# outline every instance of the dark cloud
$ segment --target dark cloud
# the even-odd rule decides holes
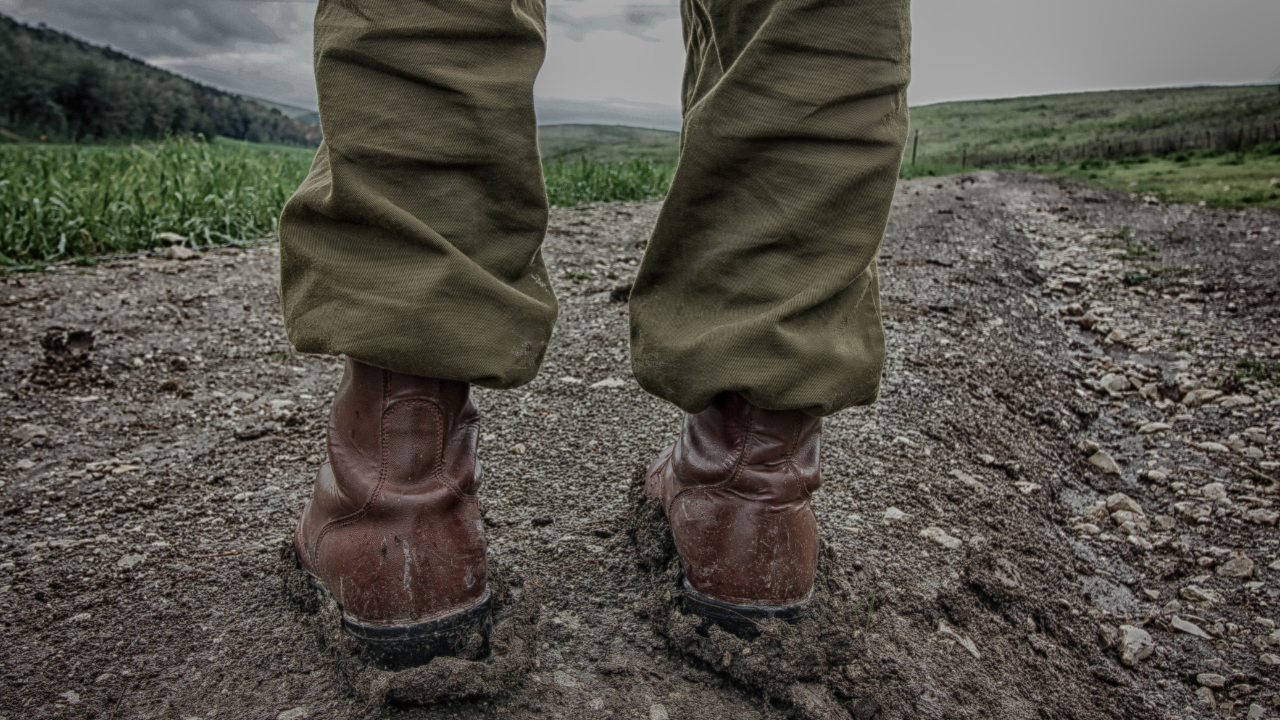
[[[566,28],[565,38],[575,41],[582,41],[586,33],[594,31],[618,31],[647,41],[658,42],[659,40],[648,35],[660,22],[680,18],[679,5],[671,4],[630,4],[621,6],[621,12],[602,15],[577,16],[567,10],[572,6],[566,2],[547,6],[547,21],[549,25],[558,25]]]
[[[234,49],[237,43],[245,42],[271,45],[287,41],[276,28],[287,31],[300,26],[309,26],[309,15],[314,12],[314,4],[302,2],[259,2],[255,0],[215,0],[193,1],[163,0],[7,0],[0,8],[20,19],[32,23],[41,22],[91,41],[104,44],[141,57],[196,57]],[[263,12],[273,23],[264,22]]]

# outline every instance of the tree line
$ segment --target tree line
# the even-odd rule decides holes
[[[139,60],[106,47],[96,46],[44,26],[30,26],[0,14],[0,139],[88,142],[163,138],[168,135],[217,137],[314,147],[320,140],[320,127],[287,117],[279,111],[145,64]]]

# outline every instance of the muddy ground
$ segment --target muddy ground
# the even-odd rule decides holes
[[[661,516],[636,496],[632,477],[678,431],[680,413],[641,392],[628,371],[625,294],[659,205],[619,204],[555,211],[545,251],[562,301],[561,319],[540,378],[520,391],[479,392],[490,557],[503,584],[500,636],[488,661],[435,663],[417,674],[367,672],[350,661],[326,607],[307,600],[281,551],[322,457],[326,412],[342,367],[338,359],[292,354],[279,321],[275,245],[212,251],[190,261],[149,258],[0,278],[0,715],[5,718],[607,718],[1105,718],[1280,717],[1280,290],[1280,215],[1178,206],[1013,173],[902,182],[880,262],[889,356],[880,403],[836,414],[825,423],[824,487],[814,498],[827,547],[818,589],[823,610],[796,626],[775,626],[751,644],[717,633],[703,639],[680,614]]]

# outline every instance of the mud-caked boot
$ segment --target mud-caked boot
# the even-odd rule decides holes
[[[319,470],[312,498],[303,509],[295,532],[295,546],[301,566],[341,607],[343,628],[356,639],[366,662],[389,670],[425,664],[436,655],[455,655],[467,647],[474,652],[477,638],[487,643],[491,604],[487,581],[486,545],[477,493],[483,480],[476,454],[478,414],[467,383],[400,374],[348,359],[328,424],[328,459]]]
[[[723,393],[703,412],[686,416],[680,438],[658,456],[646,474],[646,494],[660,501],[668,519],[683,571],[684,609],[702,616],[704,633],[712,622],[742,637],[751,638],[759,635],[757,621],[768,617],[796,621],[811,598],[819,552],[819,537],[810,495],[821,485],[819,462],[821,419],[797,411],[770,411],[754,406],[737,393]]]

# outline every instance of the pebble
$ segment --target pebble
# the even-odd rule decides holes
[[[649,720],[669,720],[669,715],[664,705],[657,703],[653,703],[649,709]]]
[[[276,720],[302,720],[305,718],[309,717],[309,711],[304,707],[300,707],[302,706],[282,711],[278,714]]]
[[[1221,391],[1205,388],[1193,389],[1185,395],[1182,400],[1182,404],[1190,408],[1195,408],[1215,400],[1223,395]]]
[[[1226,453],[1231,451],[1223,444],[1216,442],[1209,441],[1205,442],[1194,443],[1196,447],[1207,452],[1211,452]]]
[[[935,526],[930,526],[920,531],[919,536],[925,539],[931,540],[944,547],[953,550],[958,549],[963,546],[963,541],[948,534],[943,530]]]
[[[38,437],[47,437],[48,433],[47,429],[41,426],[27,423],[21,425],[10,433],[12,437],[24,443],[32,440]]]
[[[984,484],[972,476],[959,470],[951,470],[950,474],[959,480],[965,485],[978,492],[984,492],[988,489]]]
[[[1105,474],[1111,474],[1120,475],[1120,468],[1110,454],[1103,450],[1099,450],[1089,457],[1088,462],[1101,470]]]
[[[1201,496],[1209,500],[1216,501],[1226,500],[1228,498],[1224,484],[1215,482],[1207,484],[1201,488]]]
[[[1265,716],[1265,708],[1261,705],[1257,703],[1251,703],[1246,718],[1249,720],[1259,720]]]
[[[1135,626],[1127,625],[1121,625],[1119,629],[1119,637],[1120,657],[1122,664],[1131,667],[1154,652],[1155,644],[1150,634],[1146,631]]]
[[[1262,653],[1259,657],[1260,662],[1267,665],[1280,666],[1280,655],[1268,653]]]
[[[1201,686],[1197,689],[1196,694],[1197,700],[1200,704],[1211,708],[1216,707],[1216,701],[1213,692],[1210,688]]]
[[[1196,523],[1200,520],[1209,518],[1213,513],[1212,507],[1196,502],[1174,502],[1174,509],[1184,518]]]
[[[1280,512],[1258,508],[1248,511],[1245,516],[1246,520],[1253,523],[1261,525],[1276,525],[1280,518]]]
[[[573,677],[564,671],[556,670],[553,675],[553,679],[556,685],[569,688],[575,688],[579,686],[579,682]]]
[[[1123,375],[1115,374],[1109,374],[1102,377],[1100,381],[1103,387],[1112,392],[1118,393],[1129,389],[1131,385],[1127,377]]]
[[[1243,555],[1239,555],[1228,560],[1217,568],[1216,574],[1223,577],[1235,578],[1242,579],[1252,577],[1255,565],[1254,561]]]
[[[171,260],[185,261],[194,259],[200,256],[198,252],[181,245],[172,245],[165,250],[164,255],[165,258]]]
[[[884,513],[884,520],[886,523],[897,522],[906,522],[907,515],[896,507],[889,507]]]
[[[1158,422],[1152,422],[1144,425],[1137,431],[1141,434],[1151,434],[1172,429],[1172,426],[1166,423]]]
[[[1116,493],[1106,498],[1106,507],[1109,512],[1113,514],[1121,511],[1128,512],[1138,515],[1143,515],[1144,512],[1140,504],[1129,496],[1123,493]]]
[[[981,659],[981,654],[973,641],[948,624],[945,620],[939,619],[938,633],[947,637],[964,647],[975,659]]]
[[[1180,598],[1194,602],[1199,602],[1213,604],[1217,604],[1223,602],[1223,597],[1215,591],[1211,590],[1195,585],[1187,585],[1180,590]]]
[[[1170,620],[1171,627],[1184,633],[1208,640],[1212,640],[1212,637],[1200,627],[1175,615]]]
[[[606,389],[619,388],[624,386],[625,382],[622,380],[614,378],[607,378],[588,386],[592,389]]]
[[[59,694],[68,704],[78,704],[82,701],[79,693],[73,690],[70,690]]]
[[[127,554],[117,561],[116,566],[122,569],[131,569],[145,561],[146,557],[145,555],[135,554]]]
[[[1162,482],[1168,479],[1169,473],[1162,470],[1150,470],[1147,474],[1147,479],[1153,482]]]
[[[1197,683],[1201,686],[1216,689],[1220,689],[1226,686],[1226,678],[1220,674],[1212,673],[1201,673],[1196,676]]]
[[[1251,396],[1245,395],[1233,395],[1224,397],[1213,403],[1221,407],[1228,408],[1254,404],[1254,400]]]

